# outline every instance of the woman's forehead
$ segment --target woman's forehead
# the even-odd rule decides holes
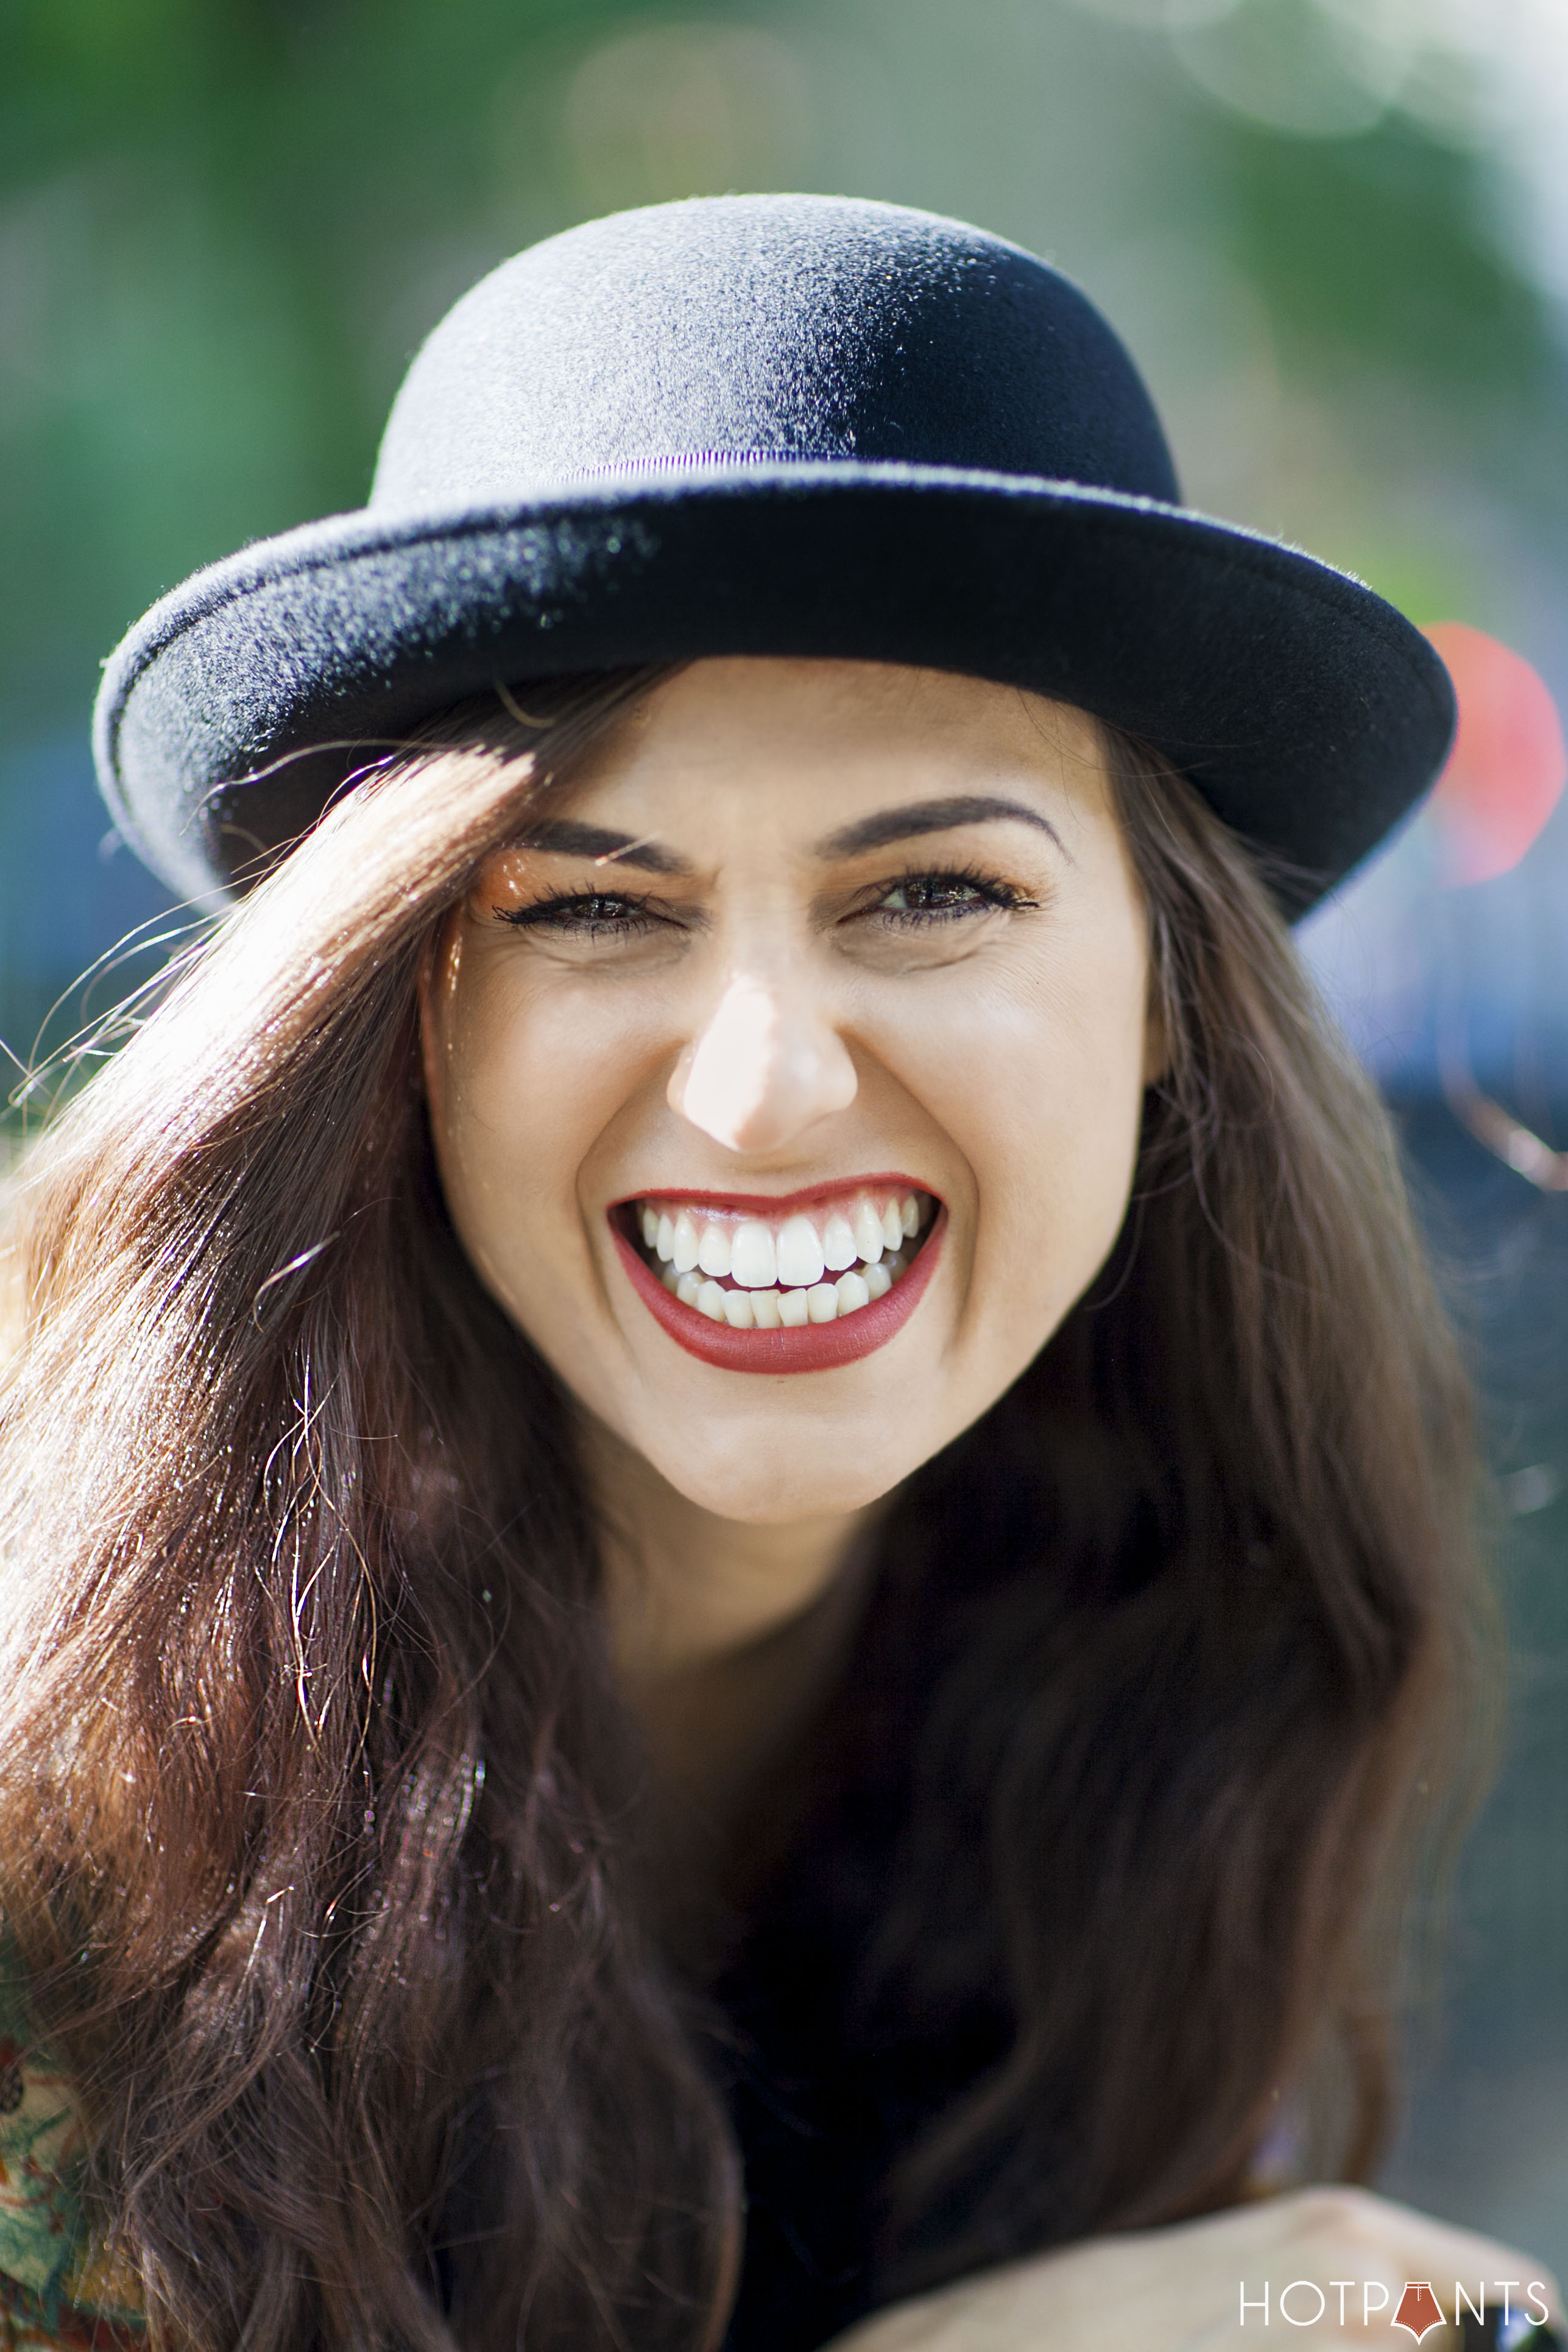
[[[731,799],[738,814],[774,834],[818,835],[888,802],[1007,790],[1051,813],[1102,811],[1108,804],[1107,770],[1100,730],[1088,714],[1017,688],[959,674],[861,662],[737,657],[696,661],[665,682],[610,729],[562,786],[554,809],[644,823],[718,821]]]

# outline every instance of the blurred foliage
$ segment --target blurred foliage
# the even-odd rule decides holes
[[[405,356],[366,326],[395,310],[398,271],[487,215],[493,166],[486,127],[496,88],[520,55],[559,26],[593,25],[593,0],[398,0],[297,6],[275,0],[14,0],[0,21],[0,732],[16,739],[81,709],[98,660],[153,594],[243,540],[362,499],[387,395]],[[482,247],[458,268],[458,282],[494,256]]]
[[[1560,368],[1540,295],[1505,256],[1477,202],[1475,159],[1394,116],[1355,139],[1308,141],[1279,137],[1233,117],[1218,117],[1214,134],[1234,194],[1228,211],[1237,259],[1271,302],[1282,341],[1296,364],[1316,366],[1332,355],[1381,365],[1468,407],[1477,396],[1518,405],[1557,391]]]

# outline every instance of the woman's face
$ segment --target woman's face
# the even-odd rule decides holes
[[[1076,711],[971,677],[850,662],[722,659],[687,667],[608,734],[527,839],[490,858],[433,959],[424,1005],[426,1077],[439,1166],[455,1225],[482,1280],[587,1409],[691,1501],[734,1520],[769,1523],[855,1509],[883,1494],[985,1411],[1036,1354],[1100,1267],[1124,1215],[1150,1056],[1145,925],[1092,724]]]

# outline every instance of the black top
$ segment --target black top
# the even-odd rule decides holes
[[[746,2213],[743,2268],[725,2352],[811,2352],[870,2311],[988,2263],[1031,2252],[1052,2234],[1041,2213],[1003,2200],[1008,2221],[979,2221],[988,2179],[960,2163],[938,2196],[901,2227],[895,2174],[933,2126],[958,2114],[1012,2049],[1017,2024],[989,1895],[984,1833],[954,1791],[956,1846],[934,1874],[920,1832],[930,1800],[914,1761],[935,1693],[964,1637],[959,1627],[974,1591],[954,1612],[940,1601],[941,1567],[904,1556],[893,1606],[884,1579],[875,1579],[849,1669],[816,1736],[801,1783],[775,1791],[769,1815],[752,1823],[748,1849],[783,1853],[713,1989],[717,2070],[728,2096],[743,2166]]]
[[[810,1931],[826,1924],[820,1915],[794,1934],[773,1930],[764,1965],[756,1952],[731,1973],[721,1990],[733,2037],[729,2053],[731,2102],[744,2166],[747,2207],[744,2263],[725,2352],[810,2352],[898,2293],[886,2280],[880,2245],[887,2226],[886,2182],[898,2159],[933,2121],[996,2065],[1011,2040],[1011,2019],[1000,2009],[977,2000],[928,2034],[912,2020],[878,2021],[857,2013],[852,1952],[835,1951]]]

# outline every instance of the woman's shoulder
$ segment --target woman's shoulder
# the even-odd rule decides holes
[[[11,1945],[0,1928],[0,2352],[111,2352],[111,2348],[145,2344],[134,2282],[116,2272],[93,2245],[80,2195],[84,2145],[80,2118],[68,2084],[33,2031],[26,1985]]]

